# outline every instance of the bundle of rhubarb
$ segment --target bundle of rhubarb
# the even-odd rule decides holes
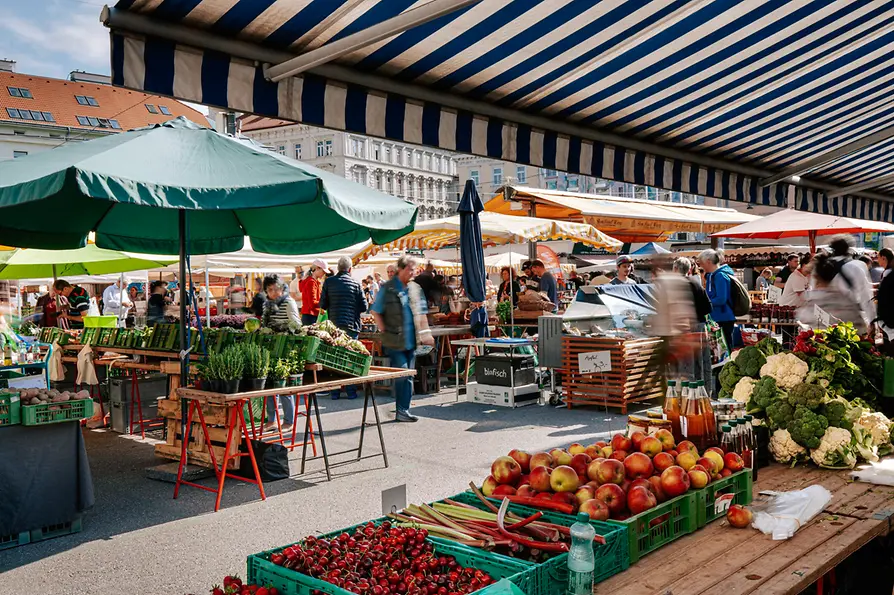
[[[538,512],[530,516],[508,513],[508,500],[498,509],[471,483],[473,490],[486,510],[464,503],[448,499],[429,505],[410,505],[400,513],[389,515],[399,527],[412,527],[426,530],[429,535],[453,541],[463,545],[474,547],[533,562],[542,562],[558,554],[569,551],[570,539],[570,527],[540,520],[544,513]],[[597,535],[596,541],[604,544],[604,538]]]

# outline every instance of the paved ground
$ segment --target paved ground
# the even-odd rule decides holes
[[[534,451],[581,442],[623,426],[623,417],[597,410],[530,406],[514,410],[454,402],[454,393],[445,391],[436,396],[418,399],[413,411],[423,418],[416,424],[385,423],[384,432],[391,466],[386,469],[379,458],[337,468],[332,482],[326,482],[321,463],[313,463],[309,473],[266,485],[268,501],[260,502],[255,485],[228,483],[220,513],[212,513],[214,495],[186,487],[176,502],[172,498],[173,485],[144,478],[144,469],[157,464],[151,443],[107,432],[87,432],[86,439],[96,491],[96,507],[86,515],[82,533],[0,552],[0,594],[24,592],[32,595],[167,594],[204,593],[226,573],[245,574],[246,555],[295,541],[313,533],[333,530],[381,515],[381,490],[406,483],[409,502],[429,501],[461,492],[472,479],[480,480],[487,474],[492,459],[516,447]],[[322,399],[324,424],[332,451],[356,446],[362,401]],[[393,419],[393,402],[385,398],[379,408],[385,419]],[[291,469],[298,473],[300,449],[295,449]]]

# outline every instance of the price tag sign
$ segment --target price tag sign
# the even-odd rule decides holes
[[[397,513],[407,506],[406,485],[403,484],[398,486],[382,491],[382,514],[386,515],[390,513]]]
[[[714,509],[715,514],[725,513],[733,502],[734,494],[730,494],[718,495],[715,500]]]
[[[783,292],[781,288],[774,286],[768,286],[767,293],[766,302],[770,304],[778,304]]]
[[[821,308],[817,305],[815,305],[815,313],[816,323],[818,328],[827,328],[831,323],[831,318],[830,314]]]
[[[611,371],[611,351],[598,351],[596,352],[588,352],[578,354],[579,370],[581,374],[598,373],[603,373]]]

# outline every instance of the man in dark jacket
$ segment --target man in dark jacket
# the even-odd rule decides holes
[[[357,339],[361,328],[360,315],[367,311],[368,305],[360,285],[350,274],[352,263],[350,258],[344,256],[339,259],[337,267],[338,271],[336,275],[328,278],[323,285],[320,300],[320,308],[327,311],[329,320],[353,339]],[[349,399],[354,399],[357,395],[357,387],[353,385],[345,388]],[[338,399],[341,391],[332,391],[331,398]]]
[[[721,327],[729,350],[733,350],[733,337],[736,318],[732,306],[732,286],[731,278],[735,275],[730,267],[722,262],[721,254],[711,248],[701,252],[697,258],[697,262],[706,272],[706,282],[705,289],[712,306],[711,318]]]

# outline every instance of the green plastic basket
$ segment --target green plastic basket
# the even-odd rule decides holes
[[[714,482],[701,489],[695,491],[697,499],[697,508],[698,528],[704,527],[709,522],[725,516],[728,507],[732,504],[748,505],[752,500],[753,483],[752,470],[746,468],[727,477]]]
[[[0,392],[0,426],[16,425],[21,423],[21,404],[19,394],[17,393]]]
[[[30,543],[30,532],[25,532],[8,535],[0,535],[0,551],[24,545]]]
[[[364,376],[368,374],[372,361],[372,356],[357,353],[342,347],[321,344],[318,349],[316,355],[316,362],[329,370],[353,376]]]
[[[249,584],[272,585],[283,595],[312,595],[316,592],[332,595],[350,595],[350,592],[324,581],[269,562],[270,555],[281,551],[290,546],[284,546],[249,556],[247,562],[247,573]],[[437,553],[454,557],[461,566],[475,568],[486,572],[495,579],[508,578],[514,582],[516,578],[532,568],[530,564],[502,556],[496,556],[483,551],[462,546],[432,541]],[[322,535],[321,539],[356,529],[359,524],[348,528]],[[379,522],[385,519],[378,519],[373,522]]]
[[[322,343],[319,337],[305,335],[303,338],[303,354],[306,362],[311,363],[317,363],[317,353]]]
[[[594,573],[594,582],[601,582],[628,568],[630,564],[627,528],[616,524],[591,519],[590,524],[595,528],[596,533],[604,537],[606,544],[594,543],[595,564]],[[567,582],[567,555],[563,554],[554,557],[540,565],[546,567],[541,573],[533,573],[519,581],[513,580],[527,595],[557,593],[556,586],[563,587]],[[576,517],[568,515],[536,509],[515,504],[510,504],[509,510],[520,516],[533,514],[537,512],[543,513],[540,519],[546,522],[570,527],[576,521]],[[448,498],[454,501],[474,506],[481,509],[487,509],[473,493],[467,491]],[[499,506],[500,501],[494,501],[495,505]]]
[[[22,426],[34,426],[78,420],[92,417],[93,413],[94,403],[92,399],[82,399],[55,403],[46,403],[35,405],[25,405],[21,407],[22,417]]]
[[[80,532],[82,529],[82,518],[80,514],[75,519],[66,522],[45,526],[38,529],[34,529],[30,531],[30,539],[31,543],[40,541],[64,536]]]
[[[697,494],[692,491],[659,504],[655,507],[623,521],[607,521],[627,527],[628,532],[630,563],[634,563],[644,556],[677,539],[698,529]]]

